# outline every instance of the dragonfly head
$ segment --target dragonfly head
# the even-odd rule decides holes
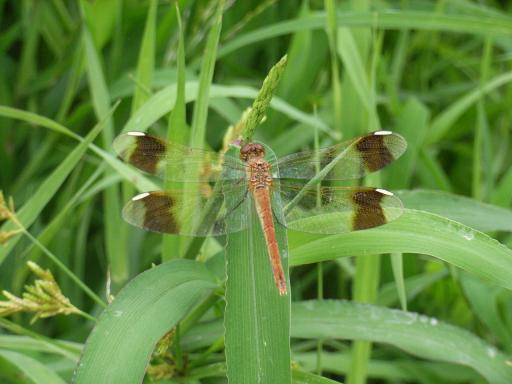
[[[263,146],[263,145],[256,143],[249,143],[244,145],[243,145],[241,149],[240,150],[240,159],[245,162],[255,158],[263,158],[265,154],[265,150]]]

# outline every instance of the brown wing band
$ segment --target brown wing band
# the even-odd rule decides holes
[[[136,146],[132,154],[130,155],[129,162],[138,168],[144,171],[152,174],[156,173],[159,158],[166,153],[166,143],[155,137],[147,135],[142,136],[136,136]],[[151,156],[148,156],[147,153],[151,153]]]
[[[384,135],[369,135],[360,138],[360,140],[356,143],[356,147],[361,154],[361,156],[367,169],[371,172],[378,170],[395,160],[392,154],[388,149],[384,141]]]
[[[354,205],[353,228],[355,230],[361,230],[385,224],[387,222],[381,206],[382,194],[375,190],[367,190],[365,191],[358,191],[353,194],[352,201]]]
[[[167,233],[179,233],[179,226],[175,219],[171,210],[174,203],[172,198],[168,195],[162,192],[162,193],[155,192],[148,196],[142,200],[145,206],[144,227],[155,231]],[[155,212],[161,212],[158,214]]]

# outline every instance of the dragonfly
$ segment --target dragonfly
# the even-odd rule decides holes
[[[406,151],[407,142],[401,135],[388,131],[375,131],[329,147],[295,153],[279,158],[267,159],[267,146],[259,142],[240,143],[237,152],[218,153],[177,144],[143,132],[128,132],[119,136],[114,140],[113,147],[122,160],[149,174],[168,179],[172,182],[173,189],[147,192],[136,195],[124,206],[122,214],[125,221],[137,227],[156,232],[192,236],[209,236],[224,235],[246,229],[250,221],[241,207],[252,197],[265,240],[275,284],[280,295],[286,295],[288,291],[275,232],[275,225],[282,225],[291,230],[327,235],[367,229],[383,225],[397,218],[402,214],[403,206],[400,199],[387,190],[360,186],[352,187],[325,185],[334,181],[356,179],[381,169],[400,157]],[[282,209],[275,209],[276,197],[281,204]]]

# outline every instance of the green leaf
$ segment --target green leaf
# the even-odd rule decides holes
[[[292,379],[293,377],[293,384],[338,384],[341,382],[336,381],[320,376],[307,372],[294,369]]]
[[[189,131],[186,120],[185,86],[186,80],[185,51],[183,34],[183,30],[180,12],[178,2],[176,2],[176,16],[178,28],[177,70],[177,90],[175,103],[169,117],[167,132],[167,139],[172,142],[184,145],[188,144],[189,136]],[[163,236],[162,243],[162,260],[167,261],[180,256],[180,245],[182,243],[179,237],[174,235]],[[173,189],[179,186],[172,182],[170,177],[172,169],[172,163],[165,177],[165,188],[168,190]]]
[[[25,228],[29,228],[58,190],[66,178],[75,167],[85,153],[88,147],[96,137],[100,133],[108,119],[116,108],[118,104],[116,104],[108,113],[101,122],[96,125],[88,134],[85,138],[60,164],[45,180],[34,193],[32,198],[26,202],[22,208],[18,211],[17,216],[19,220]],[[17,237],[10,240],[5,247],[0,247],[0,264],[4,261],[5,257],[9,254],[18,242],[21,237]],[[15,225],[11,222],[7,222],[0,229],[7,231],[15,229]]]
[[[156,26],[157,0],[151,0],[146,20],[146,23],[141,45],[139,52],[137,68],[135,78],[135,87],[132,104],[132,112],[138,110],[150,95],[152,79],[155,59],[155,44]]]
[[[239,208],[227,217],[227,226],[236,225],[236,220],[246,220],[249,225],[248,229],[228,235],[226,250],[226,268],[227,272],[226,295],[226,306],[224,322],[225,328],[225,342],[228,380],[233,383],[291,383],[290,364],[289,319],[290,294],[280,297],[273,278],[266,243],[251,195],[247,197]],[[284,269],[287,276],[287,246],[286,232],[282,226],[276,225],[275,230]],[[231,193],[224,196],[228,207],[235,207],[243,196]],[[282,209],[279,201],[273,198],[274,211]],[[271,150],[266,148],[269,159],[276,158]],[[231,155],[236,155],[236,148],[231,148]]]
[[[393,130],[403,136],[407,142],[407,151],[397,160],[396,165],[392,166],[385,170],[385,179],[390,183],[386,185],[390,188],[408,188],[416,167],[417,160],[428,128],[429,111],[425,105],[415,99],[409,99],[398,112],[396,126]]]
[[[398,219],[386,225],[377,228],[321,238],[301,234],[300,238],[289,232],[291,255],[291,265],[298,265],[349,256],[360,256],[394,252],[427,254],[438,258],[503,287],[512,290],[512,250],[485,234],[462,224],[427,212],[406,209],[403,215]]]
[[[387,29],[416,29],[434,31],[443,31],[481,35],[506,35],[512,33],[512,20],[508,18],[478,15],[478,16],[459,14],[443,14],[437,11],[414,11],[395,9],[391,12],[387,11],[355,12],[339,12],[337,16],[337,27],[367,27]],[[218,58],[223,57],[247,45],[306,29],[322,29],[326,24],[326,15],[323,11],[291,20],[275,23],[252,31],[235,38],[219,49]]]
[[[204,265],[187,260],[173,260],[144,272],[128,283],[119,293],[113,302],[101,315],[96,326],[90,335],[75,373],[74,383],[141,383],[154,347],[161,337],[167,332],[189,311],[216,286],[213,282],[211,276]]]
[[[483,232],[496,231],[512,231],[512,212],[511,210],[480,202],[470,198],[440,191],[418,190],[412,191],[398,191],[397,194],[401,199],[407,208],[428,211],[462,223]]]
[[[160,118],[173,109],[176,101],[177,89],[176,84],[173,84],[156,93],[133,115],[132,115],[123,128],[123,132],[132,131],[145,131]],[[339,135],[332,131],[325,122],[314,116],[303,112],[287,103],[281,99],[274,97],[270,104],[271,108],[283,113],[295,120],[317,128],[335,138],[339,138]],[[210,99],[227,97],[255,99],[258,93],[256,89],[245,86],[234,86],[212,85],[209,94]],[[187,102],[196,100],[199,84],[193,80],[186,83],[185,93]]]
[[[118,185],[114,185],[105,189],[103,193],[103,215],[105,223],[105,244],[107,257],[110,265],[111,278],[114,283],[114,291],[116,291],[118,286],[122,285],[128,277],[129,271],[129,267],[127,257],[127,238],[126,233],[123,229],[121,216],[119,214],[121,207]],[[103,116],[110,104],[110,98],[98,51],[94,45],[91,35],[86,26],[84,26],[82,38],[85,52],[85,58],[90,92],[96,116]],[[114,129],[113,120],[108,119],[105,130],[102,135],[104,148],[110,148],[114,137]],[[107,169],[104,176],[108,177],[113,170]]]
[[[209,32],[203,57],[198,87],[197,98],[194,108],[191,131],[190,146],[198,148],[202,148],[204,144],[208,111],[208,104],[210,89],[213,77],[220,33],[222,25],[222,18],[224,7],[224,0],[220,0],[217,5],[213,26]]]
[[[337,36],[337,45],[336,49],[338,54],[343,62],[344,68],[356,91],[360,102],[365,108],[367,113],[371,114],[373,107],[370,103],[372,98],[369,84],[367,74],[365,70],[365,66],[357,48],[356,43],[350,29],[346,28],[339,28]]]
[[[507,72],[502,74],[501,74],[490,80],[456,100],[434,119],[432,120],[428,135],[426,138],[427,143],[430,144],[438,142],[445,136],[458,118],[478,101],[484,95],[512,81],[512,72]]]
[[[492,384],[506,384],[512,382],[512,370],[506,363],[507,358],[503,354],[465,330],[440,322],[436,319],[414,313],[395,310],[374,306],[341,301],[328,300],[319,302],[313,301],[295,303],[292,307],[292,336],[302,338],[333,338],[356,340],[364,340],[390,344],[422,358],[459,364],[472,368],[478,372]]]
[[[53,371],[44,364],[33,358],[20,353],[6,350],[0,350],[0,360],[4,360],[15,366],[21,376],[27,379],[32,383],[37,384],[65,384],[65,381]],[[2,376],[0,373],[0,379]]]

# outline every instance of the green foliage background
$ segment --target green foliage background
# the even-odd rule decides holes
[[[29,259],[51,269],[64,294],[88,316],[59,316],[29,324],[33,314],[19,313],[0,320],[0,383],[59,383],[74,380],[79,383],[226,383],[325,383],[512,383],[512,165],[511,141],[512,21],[509,2],[452,0],[436,1],[197,1],[179,0],[180,14],[172,1],[0,0],[0,189],[16,203],[18,219],[28,231],[8,240],[0,250],[0,288],[21,296],[25,284],[33,280],[25,263]],[[387,129],[400,133],[408,140],[408,151],[399,161],[364,182],[396,191],[407,207],[401,219],[377,229],[324,237],[279,231],[279,237],[290,266],[291,301],[275,297],[259,228],[229,239],[196,240],[145,233],[123,223],[120,214],[123,203],[137,192],[165,187],[117,160],[110,145],[117,134],[131,130],[147,131],[195,147],[221,150],[228,127],[237,125],[256,96],[267,73],[287,53],[287,63],[264,121],[253,136],[271,147],[277,156],[338,142],[372,130]],[[172,333],[159,354],[153,351],[159,339],[172,329]],[[16,228],[14,221],[4,222],[0,234]],[[225,292],[225,255],[228,261],[228,288]],[[109,291],[117,298],[107,306]]]

